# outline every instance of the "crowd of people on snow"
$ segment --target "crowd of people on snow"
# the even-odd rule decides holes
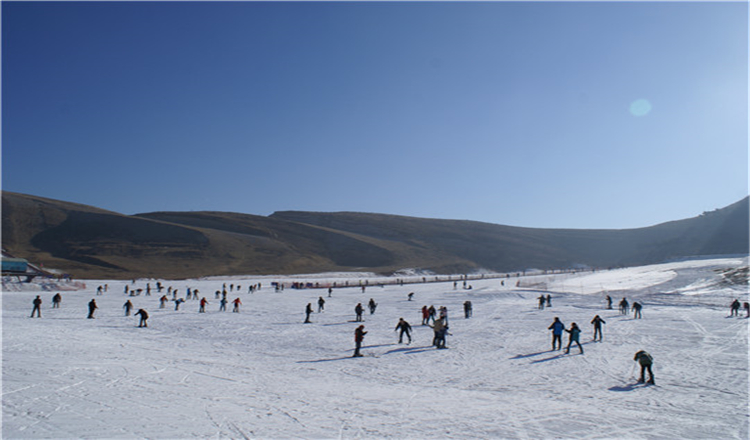
[[[433,331],[432,345],[439,349],[446,349],[446,336],[450,335],[448,321],[448,309],[444,305],[437,308],[424,305],[421,310],[422,325],[430,327]],[[178,289],[156,282],[153,290],[159,293],[166,289],[166,293],[159,298],[159,308],[163,309],[169,301],[175,302],[175,311],[179,311],[180,305],[188,300],[198,300],[198,313],[206,313],[206,307],[210,304],[205,297],[200,297],[198,289],[187,288],[185,298],[178,297]],[[562,350],[562,337],[564,332],[568,334],[568,342],[564,353],[569,354],[571,346],[575,343],[581,354],[585,353],[580,342],[581,329],[574,321],[567,329],[559,317],[555,317],[548,329],[552,331],[552,351]],[[641,377],[639,382],[644,382],[645,371],[649,373],[648,383],[654,384],[652,368],[653,358],[646,351],[639,351],[633,359],[641,365]],[[215,299],[219,299],[219,311],[225,311],[229,301],[227,297],[230,292],[239,292],[243,286],[223,283],[221,290],[215,290]],[[620,314],[625,315],[632,310],[634,319],[642,319],[642,304],[636,301],[631,305],[624,296],[618,304]],[[394,330],[398,333],[398,343],[402,344],[405,336],[408,344],[412,342],[412,326],[401,316]],[[363,324],[355,328],[355,342],[354,357],[361,357],[362,344],[367,333]],[[145,292],[145,296],[151,296],[152,288],[149,282],[144,288],[134,288],[126,284],[123,292],[130,297],[139,296]],[[607,323],[597,314],[591,321],[594,331],[593,342],[602,342],[602,325]],[[734,299],[730,306],[730,316],[739,316],[740,307],[745,309],[746,318],[750,318],[750,304]],[[41,318],[42,298],[37,294],[32,303],[31,317]],[[537,297],[539,311],[552,306],[551,294]],[[133,316],[140,317],[138,327],[147,327],[148,312],[140,307]],[[354,308],[355,316],[354,322],[363,322],[364,307],[360,301]],[[467,300],[463,302],[464,318],[469,320],[473,315],[473,306],[471,301]],[[94,297],[88,304],[88,319],[93,319],[98,306]],[[129,298],[123,305],[125,317],[129,316],[135,307]],[[307,303],[304,323],[313,323],[310,319],[313,312],[312,303]],[[59,308],[63,298],[59,292],[52,297],[52,308]],[[243,301],[237,296],[232,302],[233,306],[232,312],[239,313]],[[378,304],[371,297],[367,305],[371,315],[375,314]],[[96,295],[101,296],[108,291],[108,284],[97,286]],[[261,283],[249,285],[247,292],[254,293],[262,289]],[[325,310],[325,300],[321,295],[318,299],[318,314]],[[608,294],[605,299],[607,309],[612,310],[612,299]],[[284,289],[283,283],[271,283],[277,292]],[[412,301],[415,292],[409,292],[407,301]],[[328,287],[328,298],[332,296],[333,288]],[[368,283],[360,283],[363,292]]]

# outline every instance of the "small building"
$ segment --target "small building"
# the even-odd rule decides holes
[[[26,259],[18,258],[12,258],[2,257],[2,274],[4,275],[9,274],[7,275],[26,274],[28,267],[28,262]]]

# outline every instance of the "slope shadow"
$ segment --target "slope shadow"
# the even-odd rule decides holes
[[[432,351],[434,346],[416,346],[414,347],[405,347],[393,349],[386,352],[385,354],[401,353],[408,354],[418,353],[426,351]]]
[[[615,386],[608,388],[609,391],[622,392],[627,392],[631,391],[635,389],[642,388],[646,385],[645,384],[639,383],[633,383],[622,386]]]

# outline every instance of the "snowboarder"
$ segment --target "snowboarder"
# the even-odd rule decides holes
[[[612,299],[608,294],[606,297],[607,305],[607,309],[612,309]]]
[[[641,319],[642,317],[641,312],[642,306],[639,302],[634,302],[632,306],[632,310],[634,311],[634,319]]]
[[[95,311],[98,307],[95,301],[95,299],[92,299],[88,304],[89,313],[87,317],[89,319],[94,319],[94,313]]]
[[[596,315],[591,322],[594,326],[594,336],[593,340],[597,342],[597,334],[600,342],[602,339],[602,329],[601,324],[606,324],[606,320],[605,322],[599,315]]]
[[[361,347],[364,337],[368,333],[364,329],[364,325],[361,325],[355,329],[355,351],[352,357],[360,357],[362,356],[360,352]]]
[[[61,297],[60,293],[57,293],[53,296],[52,301],[52,307],[55,308],[59,308],[60,306],[61,301],[62,297]]]
[[[565,353],[568,354],[572,343],[575,342],[578,346],[582,355],[583,353],[583,349],[579,341],[580,333],[580,329],[574,321],[569,329],[564,330],[569,333],[569,341]]]
[[[239,311],[239,306],[242,304],[240,298],[238,297],[234,300],[233,301],[233,308],[232,312],[234,313],[238,313]]]
[[[355,308],[356,319],[354,320],[357,322],[362,322],[363,320],[362,316],[363,312],[363,307],[361,303],[358,303],[356,307]]]
[[[321,313],[324,309],[325,301],[321,295],[318,300],[318,313]]]
[[[373,298],[370,298],[368,305],[371,315],[374,314],[377,307],[377,303],[375,302]]]
[[[564,324],[560,321],[558,317],[555,317],[553,322],[548,328],[548,330],[552,330],[553,334],[552,345],[552,351],[556,350],[556,341],[558,346],[557,350],[561,350],[562,343],[561,340],[562,333],[564,329]]]
[[[466,320],[472,316],[472,305],[471,301],[466,300],[463,304],[465,315]]]
[[[33,307],[30,318],[33,318],[35,313],[36,313],[38,318],[41,318],[41,307],[42,301],[39,295],[37,295],[35,299],[32,301],[33,305]]]
[[[199,309],[199,313],[205,313],[205,307],[208,303],[208,302],[205,297],[203,297],[200,302],[199,305],[200,305]]]
[[[647,383],[654,384],[654,378],[652,370],[653,359],[652,356],[645,351],[641,350],[636,353],[634,357],[634,361],[636,361],[640,364],[641,368],[641,372],[640,379],[637,381],[640,383],[644,383],[645,379],[645,371],[647,370],[649,374],[649,379]]]
[[[437,347],[435,348],[442,349],[446,348],[446,334],[448,330],[448,327],[445,323],[442,318],[438,318],[438,319],[434,321],[434,325],[430,327],[432,327],[434,331],[433,345]]]
[[[741,305],[738,299],[735,299],[731,304],[731,312],[730,316],[738,316],[740,307]]]
[[[138,327],[148,327],[147,324],[148,314],[144,309],[140,309],[133,315],[135,316],[139,316],[140,314],[140,321]]]
[[[125,316],[130,316],[130,313],[133,307],[133,304],[129,301],[131,300],[127,300],[123,307],[125,310]]]
[[[401,317],[394,331],[400,331],[399,336],[399,345],[402,341],[404,334],[407,336],[408,340],[407,344],[411,344],[411,335],[410,337],[411,328],[410,324]]]
[[[306,318],[304,322],[305,323],[311,323],[310,318],[310,316],[313,311],[311,303],[308,303],[306,307],[305,314],[306,312]]]

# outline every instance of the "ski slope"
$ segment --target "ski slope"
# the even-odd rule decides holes
[[[144,289],[147,281],[87,281],[86,291],[64,292],[61,309],[51,309],[52,291],[5,291],[2,295],[2,366],[3,438],[532,438],[680,438],[748,439],[748,319],[729,316],[729,303],[735,298],[749,302],[747,286],[725,284],[717,270],[748,265],[747,258],[691,261],[590,273],[543,275],[518,279],[471,281],[472,290],[455,289],[452,282],[379,287],[335,289],[330,299],[326,289],[273,291],[271,280],[328,282],[353,276],[342,274],[291,278],[267,277],[162,281],[184,297],[186,287],[197,288],[208,300],[207,313],[198,314],[198,301],[188,300],[175,312],[173,302],[159,310],[158,295],[131,297],[124,295],[124,285]],[[446,351],[431,348],[432,330],[420,325],[422,305],[448,306],[450,331]],[[569,327],[573,321],[580,325],[585,353],[550,351],[551,335],[547,329],[556,315]],[[375,314],[365,313],[364,358],[353,358],[354,305],[374,298],[379,305]],[[638,385],[633,353],[643,348],[653,355],[656,386]],[[230,301],[239,296],[243,303],[240,313],[221,312],[213,293],[225,283],[243,286],[227,295]],[[137,317],[125,317],[122,307],[127,298],[150,313],[149,328],[137,328]],[[620,315],[615,306],[622,297],[643,303],[643,319]],[[412,345],[398,344],[394,327],[402,316],[414,326]],[[593,343],[591,319],[598,314],[606,320],[603,342]],[[312,303],[316,313],[318,296],[326,298],[325,311],[311,315],[312,324],[303,324],[305,304]],[[43,298],[42,319],[30,319],[31,301],[37,293]],[[536,298],[542,293],[552,295],[552,307],[538,311]],[[100,306],[95,319],[86,319],[88,302],[95,297]],[[464,320],[461,304],[471,299],[475,316]],[[262,281],[262,290],[250,295],[246,286]],[[606,310],[604,296],[612,295],[615,310]],[[109,292],[96,297],[96,286],[107,283]]]

